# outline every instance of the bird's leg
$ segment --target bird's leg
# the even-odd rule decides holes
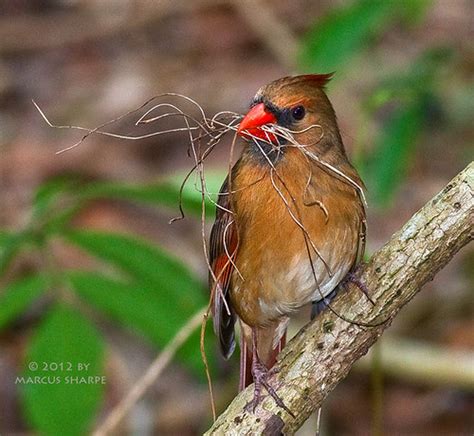
[[[359,266],[357,266],[355,270],[349,272],[345,277],[342,282],[342,285],[346,287],[347,283],[351,282],[361,290],[362,292],[373,306],[375,306],[375,303],[369,294],[369,291],[365,283],[357,276],[357,272],[359,268],[360,264]]]
[[[278,372],[278,368],[274,367],[269,370],[264,363],[259,359],[257,348],[257,329],[252,327],[252,366],[251,370],[254,381],[254,396],[251,402],[247,404],[245,408],[254,412],[256,407],[261,402],[262,386],[274,400],[277,405],[283,409],[293,417],[295,417],[293,413],[287,407],[271,385],[268,380],[269,378]]]

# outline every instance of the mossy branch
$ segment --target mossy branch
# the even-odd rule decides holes
[[[402,227],[381,250],[375,253],[369,263],[360,268],[356,275],[368,286],[374,307],[363,295],[359,289],[353,287],[347,292],[340,293],[332,305],[334,311],[348,318],[378,325],[370,328],[343,321],[330,311],[326,311],[313,322],[304,327],[287,345],[279,357],[277,364],[279,372],[270,380],[278,394],[294,414],[295,419],[278,407],[270,396],[265,397],[253,414],[243,409],[253,397],[253,385],[239,394],[206,434],[248,435],[253,434],[293,434],[322,403],[327,396],[347,374],[355,361],[365,354],[389,325],[401,308],[413,298],[426,282],[432,279],[436,273],[446,265],[459,249],[473,239],[474,205],[474,163],[471,163]]]

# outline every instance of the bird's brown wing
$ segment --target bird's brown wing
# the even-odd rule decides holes
[[[211,231],[210,240],[209,259],[212,272],[209,278],[212,300],[212,309],[214,330],[219,339],[221,352],[226,359],[230,357],[235,347],[235,337],[234,333],[235,315],[231,304],[230,297],[231,278],[234,267],[233,260],[235,259],[238,243],[237,228],[231,210],[230,194],[228,192],[228,179],[222,185],[217,203],[216,218],[215,222]]]

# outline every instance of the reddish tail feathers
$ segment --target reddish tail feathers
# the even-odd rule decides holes
[[[248,386],[253,383],[252,369],[253,357],[252,348],[254,344],[249,345],[242,333],[240,343],[240,369],[239,392],[243,390]],[[271,369],[276,362],[278,354],[284,347],[286,343],[286,330],[285,332],[279,341],[276,347],[271,349],[268,356],[261,355],[261,353],[258,353],[262,362],[264,362],[268,369]],[[259,347],[257,347],[257,351],[259,351]]]

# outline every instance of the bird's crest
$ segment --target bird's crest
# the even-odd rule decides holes
[[[332,73],[322,74],[310,74],[298,76],[296,77],[301,80],[310,82],[317,86],[322,88],[326,86],[329,81],[333,78],[334,74],[334,72],[330,72]]]

